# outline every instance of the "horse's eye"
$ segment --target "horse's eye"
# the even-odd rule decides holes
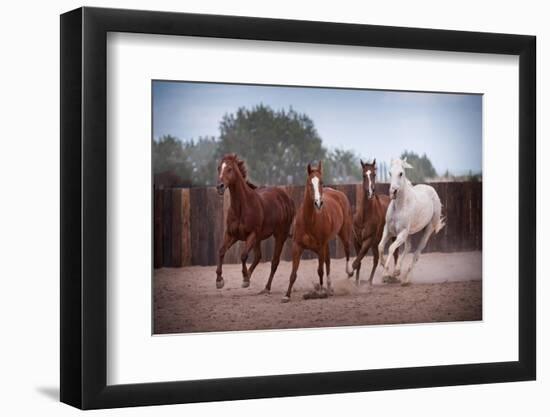
[[[402,177],[403,175],[402,171],[399,175],[399,177]]]

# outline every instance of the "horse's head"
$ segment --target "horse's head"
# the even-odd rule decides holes
[[[226,154],[221,160],[218,166],[218,180],[217,189],[219,194],[223,195],[226,188],[228,188],[236,182],[240,178],[246,179],[246,168],[244,164],[244,161],[239,159],[236,154]]]
[[[319,161],[317,168],[313,168],[309,163],[307,167],[308,179],[307,177],[306,192],[312,193],[313,197],[314,207],[318,210],[322,209],[323,203],[323,174],[322,163],[323,162]]]
[[[360,162],[362,167],[363,183],[363,189],[365,194],[369,199],[373,198],[375,194],[376,174],[376,158],[370,163],[363,163],[362,159]]]
[[[392,160],[390,171],[390,177],[391,181],[390,183],[389,194],[392,199],[396,199],[397,195],[404,185],[406,185],[408,181],[405,174],[405,169],[414,168],[406,161],[406,157],[402,160],[398,159],[396,160]]]

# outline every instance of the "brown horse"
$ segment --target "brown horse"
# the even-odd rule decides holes
[[[361,265],[361,261],[372,247],[373,256],[373,265],[369,279],[369,283],[372,284],[374,274],[378,264],[379,258],[378,245],[382,237],[386,218],[386,212],[391,201],[389,196],[376,194],[375,188],[376,182],[376,158],[371,164],[360,161],[362,169],[363,179],[363,197],[355,215],[353,221],[354,243],[356,251],[356,258],[351,266],[356,272],[356,283],[359,284],[359,276]],[[394,258],[397,264],[398,254],[395,250]],[[353,270],[348,276],[353,276]]]
[[[270,293],[271,284],[279,263],[283,246],[289,234],[295,212],[294,202],[285,191],[274,187],[258,188],[247,180],[247,171],[244,162],[234,154],[228,154],[223,157],[218,167],[218,192],[221,196],[228,188],[230,193],[230,207],[228,211],[224,240],[219,250],[216,285],[218,289],[223,288],[222,265],[226,251],[237,241],[245,241],[241,255],[243,280],[242,287],[248,287],[250,283],[250,278],[261,258],[261,241],[274,235],[275,245],[271,266],[271,272],[263,293]],[[249,253],[253,249],[256,257],[249,269],[245,266]]]
[[[321,292],[326,291],[323,287],[323,264],[326,264],[327,282],[326,294],[331,296],[332,292],[330,277],[330,264],[329,241],[338,235],[343,245],[346,258],[346,272],[348,272],[348,266],[350,251],[350,242],[352,230],[352,216],[349,201],[344,193],[327,187],[323,188],[322,178],[323,174],[321,161],[318,166],[315,170],[309,163],[307,169],[308,174],[303,201],[296,215],[293,237],[292,258],[292,270],[289,281],[289,286],[286,294],[282,301],[286,302],[290,301],[291,292],[297,276],[297,272],[303,251],[308,248],[318,254],[318,273]]]

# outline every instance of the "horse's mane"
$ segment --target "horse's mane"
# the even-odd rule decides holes
[[[257,187],[255,184],[251,183],[248,179],[248,172],[244,160],[242,160],[234,153],[230,153],[232,154],[226,154],[222,159],[222,161],[228,161],[232,162],[236,164],[246,184],[252,189],[256,189]]]

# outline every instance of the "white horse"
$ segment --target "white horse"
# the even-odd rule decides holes
[[[410,236],[423,230],[423,236],[414,254],[413,260],[401,281],[402,285],[409,285],[409,275],[432,234],[440,231],[445,225],[444,219],[441,215],[441,202],[434,188],[428,185],[420,184],[413,187],[410,181],[406,178],[405,169],[413,167],[404,160],[392,160],[390,171],[391,179],[389,194],[392,200],[388,207],[383,235],[378,248],[384,270],[384,282],[392,280],[396,281],[401,272],[401,262],[411,249]],[[393,254],[404,243],[404,249],[395,266],[394,273],[390,276],[389,270],[390,262]],[[387,261],[384,256],[385,245],[391,237],[396,237],[395,241],[390,245]]]

